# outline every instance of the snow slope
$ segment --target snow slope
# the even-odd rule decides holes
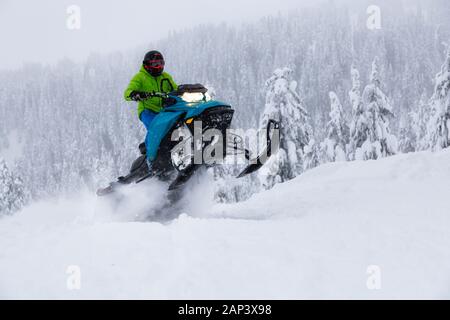
[[[154,208],[161,196],[157,185],[148,185],[119,208],[103,203],[91,195],[83,194],[74,198],[34,204],[14,216],[0,219],[0,298],[221,298],[450,298],[450,204],[448,200],[450,179],[450,149],[439,153],[422,153],[401,155],[377,161],[328,164],[308,172],[296,179],[237,204],[212,204],[210,188],[194,190],[192,198],[184,209],[185,213],[169,223],[137,222],[144,209]],[[81,271],[81,289],[67,290],[68,265],[78,265]],[[381,289],[368,290],[368,268],[371,264],[379,267]]]

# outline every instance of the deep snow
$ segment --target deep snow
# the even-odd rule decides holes
[[[427,152],[397,156],[376,161],[337,163],[328,164],[307,172],[298,178],[256,195],[247,201],[235,204],[213,204],[210,184],[205,183],[194,191],[179,217],[167,223],[139,222],[148,212],[164,205],[160,185],[149,184],[128,192],[127,202],[112,210],[114,206],[85,193],[72,198],[36,203],[13,216],[0,219],[0,298],[219,298],[450,298],[450,204],[449,200],[450,162],[450,149],[434,154]],[[78,265],[81,271],[81,289],[68,291],[66,272],[69,265]],[[368,277],[367,268],[372,265],[380,266],[381,289],[369,290],[366,284]]]

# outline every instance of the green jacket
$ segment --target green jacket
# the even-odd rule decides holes
[[[172,78],[168,73],[164,72],[158,77],[154,77],[147,72],[142,66],[140,70],[132,79],[129,84],[124,93],[125,101],[132,101],[129,96],[132,91],[151,92],[151,91],[160,92],[170,92],[177,89],[178,87]],[[158,97],[154,97],[140,102],[138,102],[138,116],[140,117],[141,113],[146,109],[150,110],[157,113],[162,110],[162,99]]]

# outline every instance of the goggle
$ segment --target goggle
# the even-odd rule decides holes
[[[164,60],[147,60],[142,63],[147,67],[154,68],[160,68],[164,67]]]

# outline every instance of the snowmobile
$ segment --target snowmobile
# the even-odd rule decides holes
[[[177,90],[169,93],[153,92],[147,93],[147,98],[156,97],[162,98],[163,104],[163,109],[153,121],[149,131],[152,135],[150,148],[146,148],[145,143],[139,145],[140,155],[132,164],[130,171],[126,176],[122,176],[108,186],[97,191],[97,196],[103,196],[114,192],[120,187],[134,183],[139,183],[149,178],[156,178],[160,180],[170,182],[169,191],[178,189],[185,184],[200,167],[218,165],[217,161],[211,163],[203,162],[199,164],[194,161],[196,150],[203,153],[208,146],[212,150],[221,150],[223,158],[231,154],[242,154],[250,164],[236,177],[242,177],[260,169],[274,151],[272,145],[274,134],[279,127],[278,122],[269,119],[266,131],[266,148],[253,160],[249,151],[244,145],[244,138],[229,132],[234,112],[230,105],[216,100],[212,100],[206,88],[200,84],[187,84],[179,86]],[[223,138],[209,141],[200,140],[199,144],[194,140],[196,128],[194,124],[200,120],[202,134],[211,129],[218,130]],[[181,129],[191,135],[181,136],[179,140],[173,139],[174,132]],[[147,163],[146,157],[153,159],[150,170]],[[186,152],[186,145],[193,146],[193,152]],[[223,144],[218,149],[216,144]]]

